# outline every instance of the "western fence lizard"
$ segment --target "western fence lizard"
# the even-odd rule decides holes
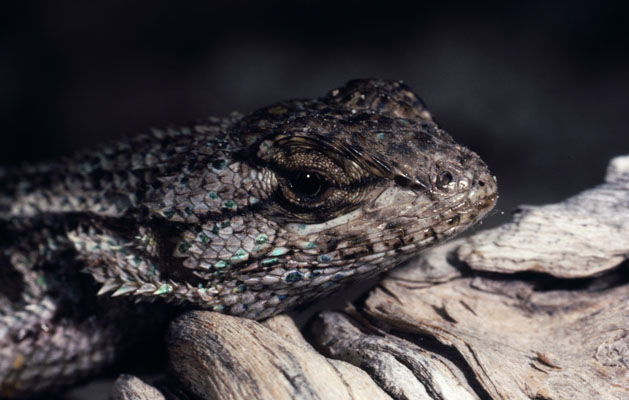
[[[377,275],[427,247],[447,239],[478,221],[492,208],[497,198],[496,182],[478,155],[459,145],[436,125],[423,103],[407,86],[397,81],[355,80],[319,99],[287,101],[244,115],[235,113],[226,118],[213,118],[185,127],[160,130],[75,155],[64,160],[0,171],[0,397],[25,396],[67,385],[111,362],[130,336],[139,336],[152,311],[145,303],[160,300],[259,320],[335,290],[348,282]]]

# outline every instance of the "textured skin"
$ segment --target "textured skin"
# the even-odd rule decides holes
[[[0,172],[0,337],[0,396],[21,396],[62,386],[111,362],[127,336],[137,334],[152,311],[125,299],[166,302],[203,308],[255,319],[264,318],[335,290],[348,282],[380,274],[421,250],[455,235],[483,217],[493,206],[497,197],[495,180],[477,155],[461,146],[435,124],[422,102],[402,82],[357,80],[318,99],[286,101],[245,116],[236,113],[224,119],[212,118],[189,127],[161,130],[76,155],[65,160]]]

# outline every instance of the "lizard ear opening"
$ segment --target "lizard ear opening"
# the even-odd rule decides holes
[[[400,81],[363,79],[349,81],[345,86],[331,91],[323,100],[338,107],[353,111],[369,111],[394,118],[401,118],[415,120],[427,120],[432,121],[432,117],[423,101],[406,85]]]

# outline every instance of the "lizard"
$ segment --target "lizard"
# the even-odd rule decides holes
[[[160,304],[168,303],[182,309],[198,308],[261,320],[337,290],[350,282],[376,276],[432,245],[440,243],[477,222],[493,208],[498,197],[496,180],[478,155],[457,143],[439,127],[421,99],[402,81],[366,79],[353,80],[319,98],[284,101],[244,115],[235,112],[224,118],[211,118],[185,126],[159,129],[50,162],[0,169],[0,397],[17,398],[64,388],[112,363],[124,348],[143,336],[162,311]]]

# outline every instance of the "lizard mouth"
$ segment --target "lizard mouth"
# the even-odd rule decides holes
[[[458,234],[479,221],[492,210],[498,199],[496,178],[487,171],[483,171],[467,181],[464,190],[452,193],[444,197],[438,202],[428,202],[429,193],[418,194],[413,201],[405,205],[394,201],[386,208],[397,215],[397,222],[389,221],[385,226],[389,232],[382,232],[382,237],[395,237],[400,242],[394,247],[399,256],[411,255],[424,248],[446,240]],[[422,203],[427,205],[422,207]]]
[[[370,206],[354,211],[361,214],[350,216],[337,224],[336,229],[342,230],[349,239],[337,242],[335,247],[346,260],[353,259],[358,263],[381,264],[385,269],[418,252],[425,248],[447,240],[479,221],[493,208],[498,198],[495,178],[487,172],[479,175],[465,189],[449,195],[436,202],[431,199],[431,194],[425,191],[419,193],[397,185],[390,187],[381,193]],[[361,252],[360,248],[370,248],[369,253]]]

